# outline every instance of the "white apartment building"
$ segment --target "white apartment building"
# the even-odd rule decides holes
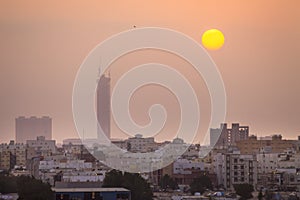
[[[159,145],[154,141],[154,137],[143,138],[141,134],[138,134],[134,136],[136,137],[128,138],[126,141],[126,142],[128,146],[128,150],[132,152],[151,152],[157,150]]]
[[[63,174],[62,181],[65,182],[103,182],[103,181],[105,177],[106,170],[97,170],[93,171],[89,170],[91,171],[73,172],[67,172]]]
[[[92,169],[93,167],[91,162],[86,162],[83,160],[67,160],[63,161],[59,160],[56,161],[52,160],[41,160],[39,164],[39,169],[42,170],[60,169],[60,170],[64,169],[81,170]]]
[[[56,147],[55,142],[56,144],[55,140],[46,140],[44,136],[38,136],[36,140],[27,140],[26,143],[27,144],[29,148],[34,148],[35,151],[40,151],[44,153],[55,153],[56,151]]]
[[[273,172],[276,168],[277,170],[278,166],[279,158],[278,160],[279,154],[277,153],[261,153],[256,155],[257,157],[257,168],[258,174],[263,174]]]
[[[200,160],[195,160],[181,159],[177,159],[173,164],[173,174],[192,174],[192,171],[195,170],[199,170],[203,171],[204,169],[204,163],[199,161]]]
[[[258,165],[257,169],[259,174],[271,173],[276,171],[278,169],[283,169],[296,168],[294,169],[300,168],[300,154],[298,153],[285,152],[283,153],[263,153],[257,154],[257,159]]]
[[[279,154],[281,155],[280,159],[278,163],[278,168],[300,168],[300,153],[287,153],[283,154]]]
[[[278,168],[274,174],[274,178],[273,183],[275,183],[278,187],[279,188],[285,190],[285,189],[290,190],[300,189],[300,169],[292,168],[285,168],[287,169]]]
[[[256,186],[257,182],[257,162],[255,156],[251,155],[243,155],[238,151],[234,151],[230,153],[219,153],[213,156],[213,164],[215,173],[217,174],[218,184],[222,186],[227,189],[233,189],[233,184],[240,184],[247,183]]]
[[[191,158],[198,158],[199,156],[200,147],[197,146],[193,144],[191,144],[182,156],[182,157]]]

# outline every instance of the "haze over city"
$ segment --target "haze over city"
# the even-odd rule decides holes
[[[250,126],[250,133],[259,136],[281,134],[286,138],[296,138],[300,133],[299,117],[300,113],[300,80],[298,76],[300,72],[300,46],[299,1],[251,1],[189,1],[189,3],[169,1],[155,1],[147,2],[137,1],[95,1],[90,3],[76,2],[2,1],[0,8],[0,64],[1,68],[0,79],[1,102],[0,107],[0,142],[6,142],[15,138],[15,118],[19,116],[50,116],[53,120],[53,138],[60,142],[66,138],[78,137],[74,125],[72,113],[72,90],[77,71],[88,53],[99,43],[114,34],[137,27],[162,27],[177,30],[191,37],[200,44],[203,32],[211,28],[217,28],[225,34],[225,44],[221,49],[208,52],[217,66],[222,76],[227,94],[227,112],[226,123],[237,122]],[[187,62],[169,53],[151,50],[130,53],[110,65],[113,86],[122,74],[136,65],[154,61],[167,64],[178,70],[190,80],[200,101],[201,112],[203,112],[203,124],[200,128],[196,141],[201,139],[201,135],[207,127],[210,113],[209,95],[202,79]],[[130,104],[133,118],[140,124],[148,123],[147,109],[154,103],[158,102],[166,106],[169,117],[161,140],[167,139],[178,127],[179,115],[178,104],[173,95],[164,88],[151,85],[140,89],[134,96]],[[112,136],[118,138],[125,136],[112,123]]]

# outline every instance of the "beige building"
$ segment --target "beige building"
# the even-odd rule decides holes
[[[51,155],[52,153],[56,153],[56,149],[55,140],[46,140],[44,136],[38,136],[36,140],[27,140],[26,143],[29,149],[34,150],[36,155],[43,155],[41,156]]]
[[[134,136],[136,137],[128,138],[126,141],[127,145],[127,149],[132,152],[149,152],[157,150],[159,146],[154,140],[154,137],[143,138],[142,135],[138,134]]]
[[[7,170],[12,169],[15,165],[24,167],[26,164],[26,160],[27,152],[26,145],[22,143],[17,143],[17,145],[14,141],[10,141],[10,143],[9,144],[5,143],[1,144],[0,147],[1,159],[0,157],[1,168]]]
[[[283,153],[261,153],[257,154],[258,168],[257,166],[258,176],[258,185],[261,186],[271,186],[276,182],[276,184],[281,182],[276,181],[275,182],[276,176],[278,180],[278,175],[282,175],[282,170],[285,170],[285,172],[290,172],[288,173],[289,175],[292,170],[293,172],[296,170],[299,176],[300,162],[300,154],[293,151],[287,151]],[[291,176],[291,182],[292,182],[296,181]],[[290,180],[286,180],[288,184]],[[299,181],[297,182],[300,182],[300,176],[297,177],[299,177]],[[287,175],[286,173],[283,175]]]
[[[258,140],[256,136],[250,136],[249,139],[245,140],[238,141],[236,144],[242,154],[256,154],[262,150],[267,148],[269,149],[271,153],[280,153],[286,151],[284,150],[292,149],[296,149],[296,140],[283,140],[281,135],[273,135],[271,140]]]
[[[0,152],[0,169],[3,170],[9,170],[13,168],[15,161],[14,157],[10,151],[6,149]]]
[[[118,147],[124,150],[128,150],[126,149],[130,146],[128,146],[126,141],[124,140],[112,140],[112,144],[116,145]]]
[[[24,144],[16,144],[15,153],[14,151],[16,158],[16,165],[19,166],[25,166],[26,164],[26,155],[27,157],[26,145]]]

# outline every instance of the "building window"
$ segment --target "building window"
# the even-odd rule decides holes
[[[128,200],[129,199],[129,195],[127,194],[117,194],[117,199],[120,200],[118,199],[123,200]]]
[[[294,176],[291,176],[290,178],[290,182],[294,182],[295,180]]]

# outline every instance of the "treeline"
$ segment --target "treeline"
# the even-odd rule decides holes
[[[19,200],[53,200],[53,196],[54,194],[52,190],[50,185],[43,182],[32,177],[24,176],[17,177],[4,175],[0,175],[0,193],[4,194],[13,193],[18,193],[19,197]]]
[[[123,173],[119,171],[115,170],[111,170],[110,172],[106,173],[103,185],[103,187],[122,187],[130,190],[131,192],[131,199],[134,200],[152,200],[153,196],[152,189],[151,191],[150,185],[140,174],[134,173]]]

